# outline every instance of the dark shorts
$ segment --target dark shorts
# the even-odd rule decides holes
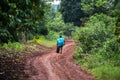
[[[60,48],[61,50],[63,46],[57,46],[57,48],[56,52],[59,53],[60,52]]]

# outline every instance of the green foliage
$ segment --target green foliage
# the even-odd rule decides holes
[[[52,1],[54,0],[45,0],[47,2]]]
[[[48,30],[46,26],[44,25],[47,24],[43,21],[41,21],[39,25],[35,27],[34,28],[34,36],[39,35],[47,35],[48,34]]]
[[[66,23],[63,29],[63,34],[69,37],[73,37],[73,35],[77,27],[78,26],[75,26],[71,23]]]
[[[4,48],[8,50],[10,50],[21,51],[25,49],[25,46],[17,42],[11,43],[13,42],[10,42],[3,44],[2,48]]]
[[[103,66],[104,64],[104,66],[108,65],[115,66],[120,66],[120,47],[119,49],[120,44],[115,40],[117,39],[111,39],[113,40],[109,40],[104,43],[104,45],[96,50],[96,49],[92,51],[91,50],[92,54],[83,54],[82,52],[82,48],[78,48],[77,52],[74,54],[75,59],[76,57],[76,62],[78,63],[82,63],[83,65],[84,66],[90,69],[97,68],[95,67]]]
[[[6,42],[13,41],[19,41],[19,35],[17,34],[21,34],[21,36],[23,32],[26,40],[27,38],[27,34],[31,32],[32,33],[34,32],[35,26],[38,26],[40,21],[42,21],[42,20],[44,16],[44,9],[45,5],[43,1],[41,0],[18,0],[20,1],[12,0],[3,0],[1,1],[0,2],[0,35],[2,38],[1,37],[0,41],[4,43]],[[22,38],[24,38],[23,36]]]
[[[118,42],[120,42],[120,10],[117,9],[112,11],[112,16],[116,17],[116,28],[114,32],[114,33],[117,37],[118,38]]]
[[[113,40],[106,41],[102,48],[100,49],[99,49],[98,53],[100,53],[110,65],[115,66],[120,66],[120,46],[119,48],[120,45],[117,41],[116,39],[111,39]]]
[[[46,37],[47,40],[55,40],[59,37],[59,33],[53,31],[49,31],[48,35]]]
[[[71,0],[62,0],[61,3],[60,11],[62,15],[63,19],[65,23],[71,23],[71,21],[74,25],[78,26],[82,24],[81,23],[80,18],[84,16],[83,11],[81,9],[81,3],[80,5],[81,1],[82,0],[73,0],[75,1]]]
[[[82,9],[86,14],[91,15],[97,13],[106,13],[107,14],[110,8],[111,9],[112,8],[114,4],[113,5],[113,1],[107,0],[81,0]]]
[[[92,73],[96,76],[97,80],[119,80],[120,78],[119,73],[120,75],[120,67],[106,66],[100,66],[102,67],[98,67],[92,70]]]
[[[75,63],[76,62],[79,64],[83,64],[81,65],[90,69],[93,69],[100,66],[107,65],[109,65],[105,63],[107,62],[103,57],[103,56],[98,53],[96,54],[83,54],[79,52],[80,53],[76,52],[74,55],[75,59]]]
[[[114,19],[111,18],[103,14],[97,14],[95,15],[90,17],[90,21],[89,19],[88,23],[85,24],[85,27],[83,27],[76,31],[75,35],[75,39],[79,42],[80,42],[80,46],[83,50],[83,53],[92,53],[90,52],[98,49],[96,48],[102,47],[105,41],[106,41],[113,38],[114,36],[113,32],[115,27]]]
[[[119,0],[115,0],[114,3],[114,7],[115,9],[119,9],[120,11],[120,1]]]
[[[69,23],[65,24],[62,19],[62,15],[58,12],[57,11],[55,18],[51,21],[49,21],[46,25],[46,26],[50,32],[49,32],[48,36],[54,32],[62,33],[64,34],[62,35],[69,36],[73,36],[71,35],[75,32],[76,26],[75,26],[71,23]],[[52,32],[51,33],[51,31],[52,31]],[[55,33],[55,34],[56,34],[57,33]]]
[[[0,29],[0,39],[1,37],[0,42],[4,41],[5,42],[6,42],[11,39],[11,36],[8,30],[4,29]]]
[[[97,78],[97,80],[118,80],[119,78],[120,68],[119,70],[120,62],[120,45],[117,41],[117,39],[115,35],[114,36],[115,27],[116,29],[115,22],[115,18],[110,17],[105,15],[106,14],[96,14],[92,16],[91,16],[88,22],[84,24],[84,27],[82,27],[76,31],[75,35],[75,39],[77,43],[79,43],[75,53],[74,56],[76,62],[83,65],[85,67],[89,68]]]
[[[83,55],[82,50],[80,47],[78,50],[74,55],[75,59],[76,62],[83,65],[83,66],[88,68],[91,69],[92,73],[95,75],[96,75],[97,80],[118,80],[119,78],[120,68],[119,70],[120,62],[120,47],[119,49],[120,44],[115,40],[117,39],[111,39],[113,40],[109,40],[104,43],[103,47],[98,48],[96,51],[92,51],[92,54],[84,54]]]
[[[59,12],[57,13],[56,14],[55,18],[51,21],[49,21],[46,25],[50,31],[51,30],[57,32],[63,31],[64,29],[65,24],[64,23],[62,19],[62,17],[60,13]]]
[[[54,11],[50,4],[48,4],[45,8],[44,10],[45,12],[44,16],[45,14],[45,22],[48,22],[53,21],[54,18],[56,14],[56,12],[54,12]]]

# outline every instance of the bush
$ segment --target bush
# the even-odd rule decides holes
[[[99,48],[98,54],[99,52],[101,56],[102,55],[105,59],[107,61],[109,61],[107,62],[113,66],[120,66],[120,44],[118,43],[116,38],[115,38],[113,39],[112,39],[108,41],[106,41],[104,45],[100,50]]]
[[[66,25],[62,19],[62,15],[58,12],[53,20],[48,22],[46,25],[46,26],[50,32],[49,32],[48,36],[52,34],[54,33],[52,32],[56,32],[61,33],[61,32],[66,36],[71,37],[72,35],[75,31],[76,26],[75,26],[71,23],[66,23]]]
[[[50,31],[48,35],[46,37],[47,40],[55,40],[59,37],[59,33],[52,31]]]
[[[82,27],[78,30],[76,32],[74,37],[77,43],[79,43],[75,53],[74,56],[75,61],[78,63],[83,65],[83,66],[88,68],[97,76],[98,80],[119,80],[120,68],[119,70],[120,62],[120,45],[118,41],[117,40],[116,36],[114,35],[115,25],[115,19],[107,16],[103,14],[97,14],[93,16],[92,16],[88,22]]]
[[[85,27],[83,27],[76,31],[75,36],[76,42],[79,42],[80,43],[80,47],[83,49],[83,53],[91,53],[91,51],[96,50],[98,48],[103,46],[104,42],[105,42],[113,38],[114,38],[113,29],[114,31],[115,26],[114,19],[109,17],[106,16],[102,14],[98,15],[92,16],[88,22],[88,23],[85,24]],[[106,21],[103,19],[101,18],[106,18],[106,17],[109,19],[106,19]],[[105,22],[110,21],[111,23],[108,22],[108,23]]]
[[[9,42],[4,44],[3,45],[2,47],[9,50],[14,50],[21,51],[25,49],[25,46],[17,42],[15,42],[11,43],[13,42]]]
[[[71,23],[66,23],[63,29],[63,33],[64,35],[69,37],[73,37],[73,33],[75,32],[75,29],[78,28]]]

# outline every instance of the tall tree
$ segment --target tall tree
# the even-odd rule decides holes
[[[119,0],[115,0],[114,5],[114,9],[113,14],[115,18],[116,16],[116,25],[115,34],[118,38],[119,43],[120,41],[120,1]]]
[[[110,9],[113,5],[114,0],[81,0],[82,9],[86,14],[91,15],[95,14],[96,13],[102,13],[107,14],[108,13]]]
[[[119,9],[120,11],[120,1],[119,0],[115,0],[114,3],[114,7],[115,9]]]
[[[82,0],[62,0],[61,2],[61,6],[60,11],[62,14],[63,19],[65,23],[69,23],[70,22],[75,24],[73,25],[79,25],[77,26],[81,25],[81,21],[80,18],[84,16],[83,13],[83,11],[81,9],[81,3],[80,5],[81,1]]]

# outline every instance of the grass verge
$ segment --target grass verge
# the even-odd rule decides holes
[[[120,67],[106,66],[99,66],[101,67],[97,67],[91,70],[92,72],[95,76],[97,80],[119,80],[120,78]]]

